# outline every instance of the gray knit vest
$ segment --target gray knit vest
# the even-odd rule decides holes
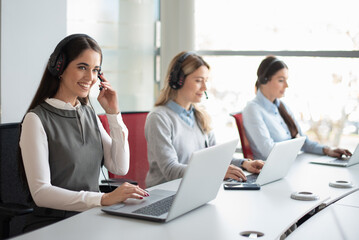
[[[66,189],[76,191],[99,191],[99,186],[98,182],[101,164],[103,159],[103,151],[102,142],[99,129],[97,123],[96,115],[91,107],[86,105],[82,105],[76,110],[62,110],[54,107],[45,102],[39,105],[32,110],[40,119],[47,135],[49,154],[49,161],[51,177],[51,184]]]

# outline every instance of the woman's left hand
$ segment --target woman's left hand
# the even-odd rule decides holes
[[[261,170],[264,165],[264,161],[260,160],[246,160],[245,162],[244,160],[242,167],[243,165],[243,168],[252,173],[254,173],[258,174]]]
[[[97,99],[102,107],[108,115],[109,114],[118,114],[119,112],[119,107],[117,98],[117,94],[103,74],[100,76],[103,81],[99,85],[102,86],[102,91],[101,89]]]

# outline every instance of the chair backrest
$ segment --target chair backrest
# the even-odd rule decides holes
[[[26,202],[27,196],[24,188],[19,174],[18,161],[19,137],[20,123],[9,123],[5,124],[0,124],[0,202],[6,203],[9,202],[14,203],[25,204]],[[23,198],[18,196],[25,196]]]
[[[9,123],[5,124],[0,124],[0,209],[1,229],[0,238],[12,236],[22,233],[22,228],[24,224],[24,217],[19,215],[27,214],[33,210],[28,207],[29,193],[28,188],[25,188],[23,184],[19,173],[18,156],[20,123]],[[12,218],[12,217],[17,216],[19,217]]]
[[[240,112],[238,113],[233,113],[229,114],[233,117],[234,117],[238,130],[240,138],[242,149],[243,154],[244,158],[254,159],[253,158],[253,154],[251,149],[250,144],[246,136],[245,129],[244,129],[242,113]]]
[[[145,184],[145,180],[147,173],[149,169],[149,165],[147,155],[147,143],[145,138],[144,129],[146,119],[148,112],[122,112],[122,117],[124,122],[128,129],[129,133],[128,139],[129,143],[130,153],[130,168],[128,173],[124,176],[120,176],[113,174],[109,172],[109,178],[125,178],[137,181],[141,188],[146,188]],[[99,115],[101,121],[105,129],[109,134],[109,126],[106,115]]]

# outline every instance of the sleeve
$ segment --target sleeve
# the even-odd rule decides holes
[[[238,167],[242,167],[242,163],[247,160],[245,159],[241,159],[233,158],[231,162],[231,164],[232,164]]]
[[[41,121],[35,113],[27,113],[22,124],[22,129],[20,139],[20,145],[25,171],[31,195],[37,206],[70,211],[83,211],[100,205],[103,193],[84,191],[73,191],[61,188],[51,185],[50,169],[48,162],[49,153],[46,133],[42,125]]]
[[[303,133],[299,124],[295,118],[294,115],[288,107],[283,103],[287,111],[290,115],[294,121],[297,127],[299,135],[301,136],[305,136],[306,138],[306,139],[303,146],[301,150],[308,153],[312,153],[321,155],[325,154],[323,152],[324,145],[321,144],[317,142],[311,140]]]
[[[123,121],[121,114],[107,114],[107,117],[110,129],[110,136],[106,131],[103,126],[99,118],[97,116],[97,120],[100,131],[103,144],[104,154],[104,163],[106,168],[112,173],[119,175],[126,175],[129,169],[129,161],[130,155],[129,151],[128,134],[128,130]]]
[[[164,116],[157,113],[153,112],[148,117],[146,121],[145,130],[145,134],[147,142],[150,163],[155,161],[161,172],[166,179],[168,181],[176,179],[183,177],[187,165],[179,163],[177,153],[172,143],[173,129],[172,122]]]
[[[268,156],[274,145],[274,142],[270,135],[270,133],[261,114],[258,106],[253,103],[248,105],[243,112],[243,122],[245,130],[247,137],[250,142],[251,146],[254,146],[254,149],[260,154],[259,158],[265,160]]]
[[[215,136],[214,131],[212,131],[208,133],[208,136],[209,146],[213,146],[216,145],[216,140]]]

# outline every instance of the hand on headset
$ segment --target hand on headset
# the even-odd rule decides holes
[[[99,73],[99,77],[101,81],[100,86],[100,90],[99,94],[97,98],[100,104],[107,114],[117,114],[121,111],[119,111],[119,107],[117,99],[117,94],[108,81],[104,76],[105,75]]]

